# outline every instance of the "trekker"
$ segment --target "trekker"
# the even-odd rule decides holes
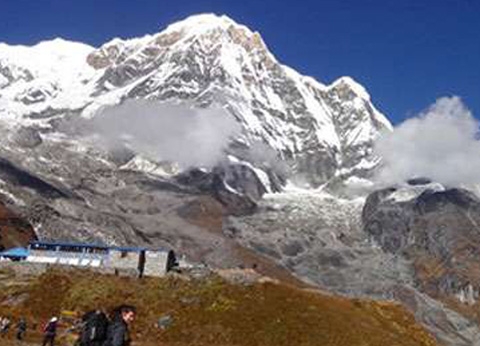
[[[98,309],[93,311],[87,312],[82,318],[82,327],[79,342],[79,346],[102,346],[107,338],[107,334],[109,323],[109,321],[106,315],[102,310]]]
[[[6,317],[5,316],[1,322],[0,327],[0,332],[2,337],[5,337],[9,331],[11,322],[9,318]]]
[[[132,306],[128,305],[123,305],[116,308],[114,314],[112,323],[108,326],[107,339],[103,346],[130,346],[131,340],[129,333],[129,326],[134,320],[136,316],[136,308]]]
[[[58,319],[57,317],[53,317],[47,324],[44,328],[43,333],[44,331],[44,337],[42,346],[46,346],[48,343],[50,346],[54,346],[58,323]]]
[[[16,338],[18,341],[22,341],[24,339],[27,329],[27,324],[26,319],[22,317],[19,322],[18,322],[16,327],[17,329]]]

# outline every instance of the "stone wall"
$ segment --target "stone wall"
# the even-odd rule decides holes
[[[16,262],[8,261],[0,261],[0,270],[13,270],[16,274],[21,276],[24,275],[40,275],[44,273],[51,268],[58,268],[64,270],[87,270],[97,272],[102,274],[106,274],[124,276],[138,276],[137,270],[133,270],[123,269],[115,270],[114,268],[100,267],[87,267],[67,265],[57,264],[39,263],[35,263],[23,261]]]
[[[169,271],[171,264],[172,266],[172,261],[175,261],[175,256],[173,251],[164,251],[160,252],[154,251],[146,251],[145,255],[145,259],[144,276],[152,276],[161,277],[165,275]]]
[[[140,275],[139,269],[140,253],[138,252],[131,252],[112,250],[110,252],[108,260],[104,264],[105,268],[112,269],[115,273],[120,274],[138,276]]]

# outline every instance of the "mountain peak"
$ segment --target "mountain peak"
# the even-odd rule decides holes
[[[205,13],[203,14],[198,14],[190,16],[180,21],[174,23],[168,26],[166,30],[168,31],[173,30],[175,31],[187,27],[200,31],[208,30],[214,28],[227,28],[232,25],[241,27],[241,25],[237,23],[232,19],[225,15],[218,15],[211,13]]]
[[[204,14],[193,15],[185,19],[170,25],[158,35],[161,36],[175,35],[182,36],[184,40],[194,37],[206,36],[218,39],[218,34],[225,34],[230,40],[243,46],[248,50],[256,49],[267,50],[266,45],[258,32],[253,31],[245,25],[239,24],[229,17],[225,15],[219,15],[208,13]]]
[[[238,24],[232,19],[224,15],[219,16],[214,14],[197,14],[170,25],[159,33],[138,38],[125,40],[116,38],[112,40],[90,54],[88,61],[91,66],[99,69],[126,61],[130,58],[150,60],[154,60],[163,52],[170,50],[180,52],[185,52],[193,46],[200,47],[200,50],[215,51],[218,47],[231,44],[242,47],[246,52],[261,56],[270,63],[277,61],[269,51],[259,33],[251,31],[248,27]],[[227,50],[231,52],[231,45]]]
[[[360,109],[365,107],[365,106],[371,110],[372,116],[378,123],[382,124],[382,127],[389,131],[393,131],[392,125],[386,116],[376,109],[371,100],[370,95],[365,88],[351,77],[347,76],[342,76],[326,87],[328,91],[338,95],[344,101],[349,101],[353,102],[353,106]]]
[[[365,100],[370,101],[370,96],[369,94],[363,86],[356,81],[351,77],[347,76],[343,76],[334,81],[330,86],[330,88],[337,89],[346,89],[351,91],[355,93],[356,95]]]

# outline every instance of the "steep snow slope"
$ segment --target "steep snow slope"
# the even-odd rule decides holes
[[[56,131],[56,118],[81,115],[87,118],[94,116],[104,107],[121,103],[130,98],[139,98],[178,102],[187,101],[202,107],[219,104],[229,110],[242,126],[242,133],[234,141],[239,146],[249,147],[255,141],[263,142],[276,152],[279,158],[287,162],[298,179],[316,187],[336,177],[342,179],[352,176],[366,177],[379,161],[372,155],[372,141],[382,131],[391,131],[391,126],[387,119],[374,107],[366,90],[352,79],[344,77],[326,86],[279,63],[264,43],[260,35],[226,17],[207,14],[194,16],[169,26],[160,33],[130,40],[114,39],[97,49],[81,44],[58,39],[31,47],[13,47],[2,44],[0,51],[0,119],[13,119],[25,125],[32,124]],[[230,150],[233,155],[238,154],[232,146]]]

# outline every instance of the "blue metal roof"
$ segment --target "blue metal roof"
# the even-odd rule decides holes
[[[103,244],[93,244],[60,242],[40,241],[34,241],[30,242],[30,246],[35,247],[35,246],[62,247],[73,247],[88,248],[92,248],[108,250],[112,250],[130,252],[153,251],[158,251],[167,252],[171,250],[164,248],[159,248],[151,249],[144,247],[138,247],[116,246],[110,246]]]
[[[117,246],[113,247],[108,248],[110,249],[119,251],[132,252],[139,252],[148,250],[147,248],[133,247],[124,247]]]
[[[24,258],[28,257],[29,253],[29,250],[25,248],[18,247],[16,248],[12,248],[0,253],[0,257],[20,258]]]
[[[45,246],[58,247],[56,246],[65,247],[75,247],[92,248],[96,248],[109,249],[110,247],[106,245],[100,244],[94,244],[76,243],[60,242],[40,241],[32,241],[34,242],[30,242],[30,246]]]

